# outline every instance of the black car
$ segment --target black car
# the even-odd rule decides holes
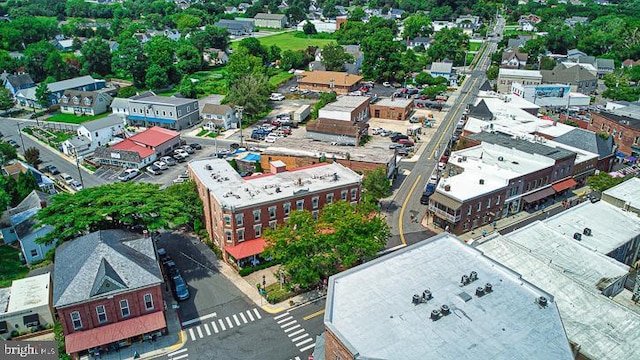
[[[192,143],[187,145],[193,149],[196,150],[201,150],[202,148],[202,146],[198,143]]]
[[[13,140],[9,140],[8,143],[15,148],[19,148],[20,146],[18,143]]]
[[[406,135],[402,134],[396,134],[398,135],[394,135],[390,138],[392,142],[397,142],[401,139],[408,139],[410,138]]]
[[[420,203],[423,205],[428,205],[429,203],[429,201],[430,195],[426,194],[423,193],[420,199]]]
[[[160,261],[163,263],[167,260],[169,256],[164,248],[158,248],[157,251],[158,256]]]
[[[231,145],[230,143],[230,149],[235,150],[239,149],[240,148],[240,144],[236,143],[232,143]]]

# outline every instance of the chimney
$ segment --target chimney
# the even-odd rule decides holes
[[[273,174],[281,173],[286,171],[286,165],[283,161],[279,160],[274,161],[270,162],[270,172]]]

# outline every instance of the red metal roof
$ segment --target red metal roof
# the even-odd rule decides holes
[[[85,331],[76,332],[65,336],[66,353],[71,354],[95,347],[105,345],[135,336],[166,328],[166,322],[162,311],[157,311],[150,314],[133,318],[128,320],[121,321]]]
[[[559,192],[573,187],[577,185],[577,183],[573,178],[569,178],[552,185],[552,188],[557,192]]]
[[[129,139],[124,139],[124,140],[112,146],[113,149],[137,152],[142,159],[146,158],[154,154],[155,152],[153,149],[147,148],[136,143]]]
[[[266,246],[265,240],[261,238],[245,241],[234,246],[226,246],[224,250],[236,259],[242,259],[254,255],[262,253],[262,252]]]
[[[138,143],[154,147],[156,147],[180,135],[178,132],[156,126],[155,126],[148,129],[129,138],[130,139]]]

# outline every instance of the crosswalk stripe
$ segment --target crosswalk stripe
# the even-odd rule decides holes
[[[298,322],[295,320],[293,320],[287,323],[282,324],[281,327],[282,328],[284,328],[294,324]]]
[[[233,325],[229,317],[225,317],[227,323],[230,329],[233,328]]]
[[[226,328],[222,319],[218,319],[219,323],[221,327],[221,330],[224,331],[226,330]]]
[[[281,318],[289,315],[289,313],[288,312],[284,312],[284,313],[274,317],[275,320],[277,320]],[[254,311],[256,310],[255,308]]]
[[[300,325],[298,324],[296,325],[284,330],[285,334],[286,333],[293,330],[297,328],[300,328]]]
[[[189,328],[189,334],[192,341],[195,341],[196,339],[195,334],[193,330],[193,328]]]
[[[295,342],[300,340],[304,338],[309,336],[308,333],[304,333],[304,334],[295,338],[291,339],[292,342]]]
[[[239,314],[241,318],[245,324],[248,323],[248,322],[244,314],[243,313],[239,313]]]
[[[241,325],[238,318],[236,314],[233,314],[232,316],[237,326],[240,326]]]
[[[170,353],[169,352],[168,357],[172,357],[177,355],[179,354],[187,351],[187,348],[184,348]]]
[[[300,346],[312,341],[314,340],[312,338],[308,338],[308,339],[302,341],[294,345],[297,347],[301,347]]]
[[[303,348],[300,348],[300,351],[303,352],[308,350],[314,347],[315,347],[316,343],[313,343]]]
[[[171,360],[178,360],[183,359],[188,357],[188,354],[184,354],[176,357],[171,358]]]
[[[259,312],[255,307],[253,310],[255,314],[258,319],[261,319],[262,317]]]
[[[205,323],[204,326],[205,330],[207,334],[207,336],[210,336],[211,334],[210,330],[208,326],[209,325]]]
[[[282,324],[281,323],[289,321],[290,320],[294,318],[292,316],[288,316],[290,317],[283,318],[277,321],[278,324]]]
[[[200,326],[197,326],[196,329],[198,333],[199,338],[203,338],[203,334],[201,329]]]
[[[304,329],[300,328],[301,329],[297,330],[296,331],[289,334],[288,337],[291,337],[301,333],[305,331]]]
[[[214,320],[213,322],[212,320],[211,324],[215,333],[218,333],[219,331]]]
[[[249,310],[246,311],[246,312],[250,320],[251,321],[253,322],[255,320],[253,316]]]

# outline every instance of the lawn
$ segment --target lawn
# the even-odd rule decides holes
[[[12,280],[24,278],[28,274],[29,268],[21,263],[19,256],[20,251],[6,245],[0,246],[0,269],[3,269],[0,273],[0,288],[2,288],[11,286]]]
[[[297,37],[291,32],[287,32],[269,36],[257,38],[264,47],[269,47],[272,45],[276,45],[281,48],[282,51],[289,50],[295,51],[298,50],[303,50],[310,46],[324,47],[326,44],[335,43],[335,40],[327,39],[321,39]],[[231,49],[236,49],[238,45],[238,41],[231,44]]]
[[[478,51],[480,48],[482,44],[482,42],[475,42],[471,41],[473,42],[469,42],[469,51]]]
[[[276,87],[282,84],[293,77],[295,76],[285,71],[282,71],[270,77],[269,80],[270,85]]]
[[[103,114],[92,116],[79,116],[72,114],[67,114],[57,113],[50,117],[44,120],[50,122],[57,122],[75,124],[80,124],[89,121],[98,119],[103,118],[111,114],[107,112]]]

